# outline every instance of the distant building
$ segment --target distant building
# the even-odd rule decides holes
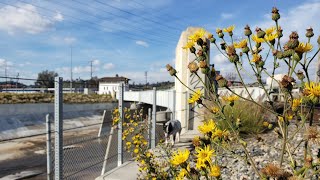
[[[119,89],[119,85],[122,83],[124,83],[124,90],[127,91],[129,90],[129,86],[128,81],[131,80],[127,78],[122,76],[118,76],[118,74],[114,77],[104,77],[100,79],[99,80],[99,87],[98,94],[109,94],[114,95],[118,93]]]

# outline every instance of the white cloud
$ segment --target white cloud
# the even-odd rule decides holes
[[[103,69],[106,70],[110,70],[114,68],[116,66],[112,63],[107,63],[103,65]]]
[[[13,63],[10,61],[4,59],[0,59],[0,66],[3,67],[7,66],[7,69],[9,66],[13,66]]]
[[[9,6],[9,5],[5,6],[0,9],[0,29],[6,31],[10,34],[13,34],[18,31],[21,31],[32,34],[36,34],[44,31],[50,28],[57,19],[53,19],[53,21],[40,15],[35,6],[28,4],[17,4],[18,7]]]
[[[89,66],[78,66],[73,68],[73,73],[82,73],[91,72],[91,67]]]
[[[213,59],[213,63],[214,63],[218,65],[224,65],[224,64],[229,62],[227,58],[223,55],[222,54],[218,54],[214,56]]]
[[[101,64],[100,60],[92,60],[92,64],[93,66],[97,66]]]
[[[144,41],[139,40],[135,42],[137,43],[136,44],[141,46],[148,47],[149,47],[149,44],[148,43]]]
[[[223,20],[230,19],[234,17],[234,15],[230,13],[223,13],[222,12],[221,17]]]
[[[52,18],[55,20],[59,22],[63,21],[64,19],[63,15],[59,12],[57,12],[57,14]]]
[[[76,38],[72,37],[66,37],[62,40],[66,43],[69,44],[73,44],[76,40]]]

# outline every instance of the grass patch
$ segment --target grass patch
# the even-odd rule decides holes
[[[244,135],[245,134],[257,134],[261,133],[266,129],[263,125],[264,117],[265,110],[264,110],[260,107],[257,105],[250,102],[242,101],[236,101],[233,108],[229,107],[231,106],[226,106],[225,111],[226,118],[230,121],[231,121],[233,126],[237,128],[237,119],[240,119],[241,124],[239,128],[240,133]],[[219,126],[224,129],[230,129],[230,128],[226,121],[220,120],[222,121],[218,121],[218,126]]]

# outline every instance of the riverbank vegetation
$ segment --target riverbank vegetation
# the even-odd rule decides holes
[[[54,101],[54,94],[52,93],[30,93],[26,94],[10,93],[0,93],[0,104],[14,104],[35,103],[53,103]],[[63,94],[63,97],[64,103],[98,103],[111,102],[115,101],[112,97],[111,95],[106,94],[102,95],[94,94],[84,94],[72,93],[70,94]]]

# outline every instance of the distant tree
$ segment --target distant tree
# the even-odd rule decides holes
[[[38,77],[36,83],[35,81],[35,85],[36,87],[47,88],[53,88],[54,86],[54,78],[58,76],[58,74],[56,72],[52,71],[44,70],[46,71],[43,71],[39,73],[38,72]]]

